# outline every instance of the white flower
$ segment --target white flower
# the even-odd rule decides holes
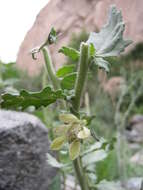
[[[87,138],[91,135],[90,130],[86,127],[84,126],[82,130],[77,134],[77,136],[79,139],[83,139]]]

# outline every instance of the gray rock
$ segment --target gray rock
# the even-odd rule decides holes
[[[142,115],[136,114],[138,115],[134,115],[130,120],[128,125],[126,129],[127,129],[126,132],[126,136],[128,140],[129,141],[135,143],[143,143],[143,115]]]
[[[130,190],[141,190],[141,185],[143,178],[130,178],[127,183],[127,189]]]
[[[47,165],[46,157],[46,153],[49,152],[48,130],[46,128],[36,117],[26,113],[15,112],[11,111],[4,111],[0,110],[0,190],[50,190],[49,185],[51,183],[51,179],[56,175],[56,170]]]

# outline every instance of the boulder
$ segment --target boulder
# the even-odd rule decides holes
[[[0,110],[0,190],[48,190],[49,184],[51,183],[52,179],[56,174],[57,171],[48,165],[46,159],[46,153],[49,152],[49,148],[48,131],[45,126],[41,122],[41,121],[34,116],[26,113],[10,111],[6,111]]]

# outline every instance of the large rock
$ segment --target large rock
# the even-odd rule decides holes
[[[15,112],[11,111],[4,111],[0,110],[0,190],[51,190],[48,188],[52,178],[56,175],[56,171],[48,165],[46,159],[46,154],[49,150],[48,132],[44,125],[34,116],[24,113]]]
[[[143,26],[142,22],[143,18],[143,0],[130,1],[132,0],[80,0],[82,1],[76,0],[51,0],[40,12],[37,17],[35,22],[31,29],[29,30],[25,37],[25,38],[20,47],[17,60],[17,64],[23,69],[24,68],[28,70],[29,74],[34,74],[39,71],[43,61],[40,54],[36,62],[32,60],[32,56],[28,53],[33,47],[37,46],[46,39],[49,32],[53,25],[57,30],[63,34],[58,41],[57,44],[51,47],[51,51],[54,62],[58,68],[64,61],[64,56],[58,53],[58,49],[63,45],[67,45],[70,38],[73,33],[79,33],[82,29],[86,29],[88,31],[86,32],[98,30],[105,22],[107,17],[107,12],[111,4],[116,4],[117,8],[122,10],[123,17],[126,24],[126,29],[125,33],[126,37],[131,38],[135,44],[143,40]]]
[[[136,143],[143,143],[143,115],[137,114],[135,115],[131,118],[127,127],[125,128],[127,129],[126,132],[127,139],[131,142]]]

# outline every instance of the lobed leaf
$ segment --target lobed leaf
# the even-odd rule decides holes
[[[79,51],[76,50],[76,49],[69,47],[67,47],[63,46],[59,51],[59,53],[63,53],[64,55],[69,57],[70,58],[74,61],[77,61],[78,60],[80,55]]]
[[[14,109],[19,108],[23,110],[24,109],[30,106],[35,106],[36,110],[37,109],[42,106],[47,106],[55,102],[56,102],[57,99],[64,99],[65,97],[65,96],[61,90],[54,91],[50,88],[52,87],[46,87],[40,92],[28,92],[24,90],[21,91],[19,95],[6,94],[2,95],[1,107],[4,108],[10,109],[12,108]]]
[[[125,29],[125,25],[122,19],[121,11],[118,11],[115,6],[111,6],[109,12],[108,21],[107,19],[107,24],[103,27],[99,33],[91,33],[87,42],[88,44],[93,43],[98,55],[100,55],[103,57],[114,56],[118,56],[122,51],[123,53],[124,49],[132,42],[129,40],[123,39],[123,33]]]
[[[89,38],[87,42],[89,44],[93,44],[96,51],[95,53],[95,57],[100,57],[100,60],[99,58],[95,60],[95,63],[107,71],[109,70],[108,66],[107,61],[103,60],[102,58],[114,56],[118,56],[120,53],[124,51],[126,47],[132,43],[131,40],[124,39],[123,37],[123,33],[125,29],[125,25],[122,19],[121,11],[118,11],[115,6],[111,6],[109,12],[108,21],[107,19],[107,24],[103,27],[99,33],[91,32]]]

